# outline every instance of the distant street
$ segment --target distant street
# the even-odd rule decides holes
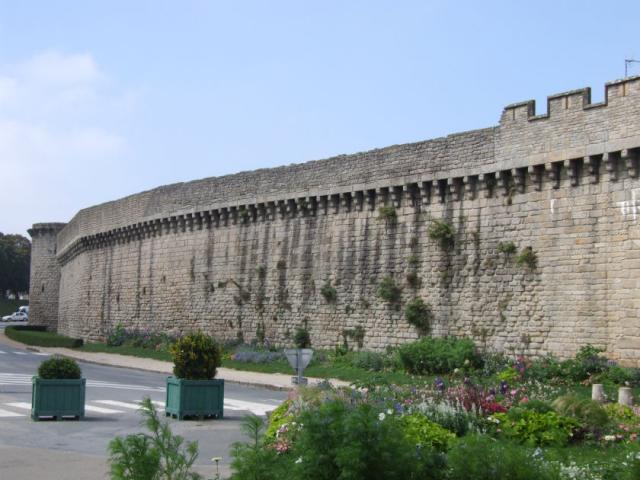
[[[0,469],[2,478],[25,479],[38,475],[42,478],[67,480],[108,478],[101,469],[107,456],[107,445],[113,437],[142,431],[138,403],[147,395],[157,405],[163,416],[165,375],[137,370],[84,363],[79,363],[87,380],[86,403],[86,418],[82,421],[67,420],[34,422],[30,419],[31,395],[31,377],[36,374],[38,365],[48,355],[9,346],[0,339]],[[213,476],[214,469],[210,460],[214,455],[223,457],[222,464],[226,473],[229,460],[229,446],[236,441],[244,440],[239,430],[240,419],[248,413],[263,415],[277,406],[286,396],[286,392],[236,385],[227,382],[225,386],[225,410],[223,420],[191,421],[171,420],[172,430],[190,440],[197,440],[200,446],[199,471]],[[74,465],[70,471],[64,464]],[[89,471],[80,466],[89,466]]]

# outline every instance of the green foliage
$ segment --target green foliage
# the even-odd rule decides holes
[[[110,442],[109,447],[111,474],[112,480],[197,480],[203,478],[198,474],[190,470],[198,457],[198,447],[197,442],[188,442],[185,446],[183,437],[173,434],[167,422],[160,421],[155,407],[149,398],[144,398],[141,410],[145,419],[144,424],[151,434],[134,434],[124,437],[117,437]]]
[[[407,283],[413,288],[415,288],[419,287],[420,283],[420,278],[416,272],[408,272],[406,276]]]
[[[124,344],[127,336],[126,328],[120,323],[118,323],[115,328],[109,331],[106,342],[108,346],[120,346]]]
[[[405,312],[405,317],[408,323],[417,328],[420,333],[427,333],[429,330],[433,316],[430,305],[426,303],[420,298],[415,298],[406,305]]]
[[[412,413],[401,417],[400,423],[405,434],[411,443],[422,448],[434,449],[438,451],[445,452],[451,447],[456,437],[454,433],[431,421],[421,413]]]
[[[30,303],[26,300],[20,300],[4,298],[0,293],[0,316],[8,315],[13,313],[17,311],[20,306],[26,306]]]
[[[497,374],[497,379],[501,381],[505,381],[509,383],[512,383],[518,380],[519,380],[519,374],[512,366],[501,371]]]
[[[568,394],[557,398],[552,404],[553,408],[561,415],[574,418],[587,427],[591,429],[596,429],[604,427],[608,423],[609,419],[607,413],[599,403],[593,400],[576,396],[572,394]]]
[[[507,413],[498,413],[491,415],[496,427],[496,433],[509,439],[532,446],[542,446],[549,445],[562,446],[566,445],[573,435],[573,432],[581,425],[578,421],[572,418],[562,416],[555,412],[540,413],[536,411],[517,408],[513,408]]]
[[[420,261],[419,256],[415,254],[412,254],[407,257],[407,263],[412,266],[416,266]]]
[[[616,422],[636,422],[640,421],[640,417],[636,416],[632,408],[628,406],[617,404],[619,403],[611,403],[607,404],[603,407],[607,415],[611,419]]]
[[[298,421],[305,426],[298,433],[292,457],[299,459],[294,465],[293,474],[287,478],[311,480],[333,480],[338,479],[373,480],[436,479],[442,476],[444,465],[440,455],[427,448],[418,448],[408,440],[398,420],[394,416],[381,414],[369,405],[365,404],[351,408],[339,401],[330,401],[317,408],[302,413]]]
[[[5,328],[5,335],[14,340],[28,345],[45,347],[68,348],[77,348],[83,346],[83,340],[67,337],[56,333],[33,329],[34,326],[16,325],[18,326],[9,326]]]
[[[256,272],[258,276],[260,279],[264,279],[266,277],[267,271],[266,267],[264,265],[260,265],[256,267]]]
[[[484,430],[484,419],[458,405],[453,405],[447,402],[437,403],[439,402],[429,402],[421,409],[423,414],[430,420],[456,435],[456,436],[461,437],[471,432]]]
[[[451,224],[444,220],[437,220],[437,219],[432,222],[427,231],[429,238],[438,242],[440,246],[443,250],[450,250],[454,246],[455,240],[455,232]]]
[[[471,436],[464,439],[451,450],[448,456],[450,471],[448,480],[558,480],[562,477],[557,473],[557,468],[537,458],[532,449],[505,442],[498,442],[486,436]]]
[[[8,290],[16,294],[29,291],[30,267],[31,243],[26,237],[16,234],[4,234],[0,232],[0,297],[4,297],[5,292]]]
[[[354,367],[359,368],[370,371],[381,371],[384,367],[385,360],[383,355],[377,352],[361,351],[353,353],[353,357],[351,362]]]
[[[524,266],[531,270],[536,269],[537,265],[537,255],[530,246],[526,246],[520,253],[516,258],[516,264],[520,266]]]
[[[384,205],[379,208],[378,213],[378,218],[388,221],[395,221],[397,217],[396,210],[394,206],[390,205]]]
[[[174,364],[173,374],[178,378],[197,380],[200,379],[214,379],[217,369],[221,362],[221,350],[219,346],[213,338],[201,332],[196,332],[179,338],[170,348],[170,352],[172,356]]]
[[[548,403],[541,400],[533,399],[521,404],[517,407],[525,410],[529,410],[534,411],[540,413],[545,413],[549,412],[554,411],[553,407]]]
[[[259,321],[257,326],[256,329],[256,338],[255,336],[256,342],[260,345],[264,345],[266,338],[266,330],[265,325],[263,321]]]
[[[401,295],[401,289],[396,284],[393,278],[389,276],[385,276],[379,283],[377,289],[377,293],[380,298],[390,304],[396,304],[400,301]]]
[[[270,443],[276,440],[276,436],[278,431],[283,425],[292,421],[294,417],[289,411],[291,409],[292,401],[290,400],[284,400],[269,416],[268,426],[265,433],[265,442]]]
[[[640,371],[637,369],[621,367],[622,366],[614,365],[608,368],[601,373],[594,376],[593,383],[613,384],[619,386],[627,386],[636,387],[640,385]]]
[[[425,337],[419,340],[401,346],[398,350],[402,363],[406,371],[413,374],[429,374],[450,373],[456,368],[480,366],[480,358],[476,351],[474,342],[469,338],[442,337],[444,338]]]
[[[298,348],[302,349],[311,347],[311,341],[310,334],[307,328],[303,327],[297,327],[294,336],[294,345]]]
[[[39,365],[38,372],[38,376],[43,379],[77,379],[81,378],[81,370],[77,362],[70,358],[55,356],[44,361]]]
[[[321,294],[325,299],[328,303],[335,303],[335,302],[337,298],[337,290],[333,287],[329,281],[328,281],[321,287],[320,292]]]
[[[512,242],[508,241],[510,242],[499,242],[497,246],[497,251],[506,255],[510,255],[514,254],[517,250],[517,249],[516,245]]]
[[[231,480],[279,480],[292,477],[289,475],[291,460],[287,455],[279,455],[276,449],[265,445],[264,428],[264,420],[260,417],[253,415],[249,415],[242,420],[241,429],[244,434],[249,437],[249,442],[235,442],[231,448],[231,455],[233,459],[231,463],[232,472]]]

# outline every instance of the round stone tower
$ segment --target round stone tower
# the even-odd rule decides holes
[[[58,310],[60,275],[60,266],[57,260],[57,234],[67,224],[63,223],[36,223],[28,232],[32,239],[29,302],[29,322],[33,325],[46,325],[50,331],[56,331],[58,323]]]

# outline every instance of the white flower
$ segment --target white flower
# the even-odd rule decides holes
[[[385,418],[386,417],[384,412],[381,412],[378,416],[379,421],[383,421]]]
[[[393,410],[392,409],[388,409],[387,412],[388,415],[392,415],[393,414]]]
[[[297,464],[298,464],[302,463],[303,459],[302,461],[302,457],[300,457],[294,462]]]
[[[612,441],[616,440],[616,436],[614,435],[606,435],[602,438],[606,441]]]

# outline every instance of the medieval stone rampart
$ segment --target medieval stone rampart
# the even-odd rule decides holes
[[[486,348],[516,353],[569,355],[586,342],[605,346],[611,356],[631,365],[640,363],[640,255],[638,154],[640,147],[640,78],[631,78],[606,84],[605,102],[592,105],[588,88],[549,97],[546,115],[536,115],[533,101],[507,106],[497,127],[451,135],[443,138],[284,167],[254,171],[162,187],[80,211],[57,236],[57,258],[61,270],[58,330],[66,334],[100,340],[115,324],[157,330],[201,328],[221,338],[243,337],[248,342],[263,328],[269,342],[283,344],[298,325],[308,324],[314,345],[329,347],[363,334],[363,347],[379,349],[418,337],[417,330],[406,322],[403,309],[412,298],[421,297],[433,307],[432,334],[471,335]],[[401,300],[392,306],[378,296],[378,284],[388,276],[401,288]],[[454,229],[454,241],[450,249],[428,234],[437,219]],[[529,264],[516,261],[522,252],[529,253]],[[328,300],[322,289],[335,292],[335,300]]]

